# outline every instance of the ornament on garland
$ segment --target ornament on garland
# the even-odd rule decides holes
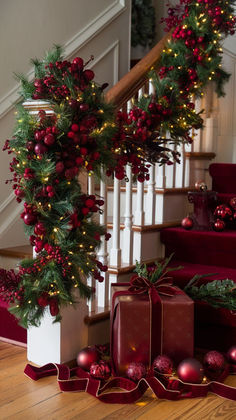
[[[192,358],[188,358],[190,359],[185,359],[178,365],[177,372],[179,378],[184,382],[189,383],[198,384],[202,383],[204,372],[202,364],[197,360]]]
[[[206,186],[205,182],[201,181],[199,181],[195,183],[195,186],[196,190],[201,191],[206,191],[207,189],[207,184]]]

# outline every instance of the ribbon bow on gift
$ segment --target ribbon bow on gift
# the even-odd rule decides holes
[[[173,281],[171,277],[165,277],[164,275],[162,276],[154,282],[152,282],[148,279],[137,275],[134,275],[131,279],[130,281],[131,285],[128,289],[129,292],[133,292],[139,294],[149,294],[153,303],[158,300],[158,294],[166,295],[171,297],[178,293],[177,289],[173,285]]]

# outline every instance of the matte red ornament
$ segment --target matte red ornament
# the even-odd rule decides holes
[[[92,346],[88,346],[80,351],[78,354],[77,358],[77,362],[78,366],[85,370],[89,371],[92,364],[99,361],[100,357],[98,350],[94,347]]]
[[[37,219],[35,215],[35,214],[30,213],[26,213],[25,215],[24,213],[23,219],[25,224],[27,225],[31,225],[35,224],[35,223]]]
[[[209,351],[204,357],[203,361],[203,365],[205,370],[206,375],[211,379],[217,379],[222,372],[224,371],[226,364],[224,356],[220,352],[216,351],[212,350],[214,351]]]
[[[35,147],[34,148],[35,154],[37,155],[41,155],[45,154],[48,150],[46,146],[44,144],[40,143],[36,143]]]
[[[223,220],[219,219],[218,219],[214,222],[213,226],[214,230],[219,231],[223,231],[225,227],[225,222]]]
[[[38,297],[37,301],[39,305],[39,306],[44,307],[46,307],[49,303],[49,294],[47,292],[43,292],[39,298]]]
[[[129,364],[127,370],[126,369],[126,374],[128,378],[134,381],[139,381],[141,378],[146,376],[146,370],[145,366],[141,363],[137,362],[133,362]]]
[[[48,146],[50,146],[54,144],[55,142],[55,138],[53,134],[47,134],[44,138],[44,143]]]
[[[235,364],[236,364],[236,345],[234,345],[228,350],[227,354],[227,358],[230,363]]]
[[[91,364],[90,369],[90,375],[95,378],[98,379],[103,380],[107,380],[111,375],[111,370],[109,365],[107,362],[100,360],[102,361],[95,362]]]
[[[197,360],[192,358],[187,358],[189,359],[184,359],[179,365],[177,369],[177,373],[180,380],[187,383],[201,383],[203,378],[204,372],[202,364]]]
[[[186,217],[182,220],[181,224],[184,229],[188,230],[192,228],[193,226],[193,221],[190,217]]]
[[[58,174],[62,173],[64,169],[64,165],[62,161],[58,161],[60,162],[57,162],[56,167],[56,171]]]
[[[153,365],[154,372],[160,373],[161,374],[171,374],[173,370],[173,361],[166,355],[160,355],[154,360]]]

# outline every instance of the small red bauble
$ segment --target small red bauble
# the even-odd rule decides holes
[[[105,380],[109,378],[111,374],[111,370],[109,364],[104,361],[99,361],[91,364],[90,369],[90,375],[95,378],[98,379],[103,379]]]
[[[90,346],[81,350],[78,354],[77,358],[77,362],[78,366],[85,370],[89,371],[92,364],[99,361],[100,357],[98,350],[94,347]]]
[[[203,361],[203,365],[206,373],[209,378],[212,379],[217,379],[218,376],[224,371],[225,367],[225,359],[223,355],[220,352],[216,351],[209,351],[204,357]]]
[[[233,346],[228,350],[227,354],[227,358],[229,362],[229,363],[234,364],[236,364],[236,345]]]
[[[60,161],[56,163],[56,171],[58,174],[62,173],[64,169],[64,165],[62,161]]]
[[[44,235],[46,231],[44,224],[41,222],[39,222],[35,225],[34,232],[37,235]]]
[[[215,231],[223,231],[225,228],[225,222],[223,220],[219,219],[218,219],[214,222],[213,227]]]
[[[230,199],[230,205],[235,211],[236,209],[236,197],[234,197]]]
[[[54,144],[55,140],[55,138],[53,134],[47,134],[44,138],[44,143],[48,146],[50,146]]]
[[[44,144],[40,143],[36,143],[35,147],[34,148],[35,154],[37,155],[41,155],[45,154],[48,150],[46,146]]]
[[[226,220],[224,219],[229,219],[232,215],[232,211],[227,205],[223,204],[218,206],[217,206],[214,212],[214,216],[221,219]]]
[[[35,223],[37,219],[35,215],[31,213],[26,213],[25,215],[24,213],[23,219],[25,224],[27,225],[31,225],[35,224]]]
[[[160,355],[154,360],[153,365],[154,373],[155,371],[161,374],[171,374],[173,370],[173,363],[171,359],[168,356],[164,355]]]
[[[33,151],[34,149],[34,142],[33,141],[29,141],[26,143],[26,147],[28,151]]]
[[[201,383],[203,378],[204,373],[202,364],[197,360],[192,358],[187,358],[189,359],[184,359],[179,365],[177,369],[177,373],[180,380],[187,383]]]
[[[146,376],[146,369],[144,365],[142,363],[138,362],[133,362],[129,364],[126,371],[126,376],[130,379],[134,381],[139,381],[141,378]]]
[[[193,221],[190,217],[186,217],[182,220],[181,224],[183,228],[187,230],[192,228],[193,226]]]

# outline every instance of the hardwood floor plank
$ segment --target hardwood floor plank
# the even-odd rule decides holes
[[[133,420],[137,419],[142,420],[176,420],[236,420],[236,402],[224,399],[211,394],[207,398],[199,399],[186,399],[179,401],[172,402],[156,399],[151,390],[148,390],[142,398],[134,404],[123,405],[121,404],[105,404],[100,402],[93,397],[83,392],[79,393],[61,393],[55,377],[42,378],[41,380],[36,382],[31,380],[22,373],[27,362],[25,349],[5,343],[0,343],[0,420],[7,420],[110,420]],[[236,376],[229,376],[225,382],[229,385],[236,386]]]

